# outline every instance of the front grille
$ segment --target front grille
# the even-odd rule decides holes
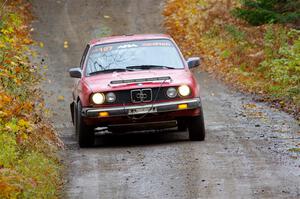
[[[116,96],[116,100],[113,104],[124,104],[135,103],[150,102],[155,101],[166,100],[170,99],[166,96],[167,87],[163,87],[161,88],[151,88],[139,89],[127,90],[117,91],[115,92]],[[143,101],[140,100],[140,96],[136,96],[139,92],[140,94],[140,90],[143,90],[143,94],[147,94],[147,98],[143,99]],[[180,97],[177,96],[175,99]],[[112,103],[105,103],[107,104],[111,104]]]
[[[146,102],[151,102],[152,100],[152,89],[138,89],[134,90],[131,90],[131,102],[135,103]]]

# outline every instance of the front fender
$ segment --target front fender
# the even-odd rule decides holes
[[[82,105],[82,107],[86,107],[90,105],[90,96],[92,92],[91,88],[90,88],[86,82],[82,80],[79,85],[78,88],[78,96]]]

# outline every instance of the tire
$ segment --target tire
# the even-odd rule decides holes
[[[178,131],[186,131],[187,129],[187,125],[185,120],[183,119],[178,119],[177,122]]]
[[[75,131],[76,133],[76,128],[77,114],[77,106],[74,101],[73,110],[73,126],[75,127]]]
[[[83,118],[81,114],[82,109],[81,104],[79,101],[77,104],[77,108],[75,108],[76,112],[75,121],[75,131],[79,146],[80,147],[89,147],[93,146],[94,142],[94,138],[95,136],[92,128],[88,126],[84,123]]]
[[[205,139],[205,127],[203,113],[202,108],[200,108],[200,115],[195,117],[192,117],[188,119],[188,126],[189,136],[190,140],[195,141],[204,141]]]

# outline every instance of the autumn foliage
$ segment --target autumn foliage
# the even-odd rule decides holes
[[[32,18],[30,14],[30,5],[22,0],[6,1],[0,0],[0,105],[0,198],[54,198],[58,195],[57,190],[60,185],[59,164],[56,154],[57,149],[63,146],[51,126],[43,117],[43,112],[45,111],[44,104],[37,86],[39,78],[38,68],[30,64],[29,57],[34,55],[34,52],[30,51],[29,47],[33,42],[30,37],[30,29],[29,25]]]
[[[284,109],[299,118],[300,106],[300,31],[292,28],[288,25],[278,24],[270,24],[258,26],[251,26],[245,21],[235,18],[232,11],[241,6],[238,0],[168,0],[163,13],[165,17],[164,24],[168,33],[172,35],[179,44],[186,57],[193,56],[201,56],[204,60],[203,69],[220,78],[242,91],[259,94],[261,100],[271,101],[276,107]]]

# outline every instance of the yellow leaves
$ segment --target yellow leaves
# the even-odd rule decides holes
[[[25,102],[24,104],[23,102],[21,109],[24,111],[28,111],[28,112],[32,111],[33,107],[33,103],[31,102]]]
[[[207,1],[205,0],[198,0],[197,2],[198,6],[203,6],[204,7],[209,5]]]
[[[3,28],[2,28],[0,32],[1,32],[5,35],[10,35],[8,34],[14,33],[14,28],[10,26],[9,27]]]
[[[18,183],[22,182],[23,179],[14,171],[11,169],[1,169],[0,172],[0,190],[1,190],[0,194],[0,198],[4,198],[17,199],[22,190],[22,187]]]
[[[33,103],[29,101],[22,102],[21,103],[17,97],[14,99],[10,96],[3,92],[0,92],[0,118],[9,120],[14,117],[17,117],[23,115],[23,116],[32,112],[33,108]],[[9,125],[8,124],[8,128],[11,130],[16,130],[13,126]],[[20,123],[22,127],[26,124],[21,119],[21,123]],[[30,126],[26,126],[27,129]]]
[[[8,95],[4,93],[0,92],[0,118],[2,118],[8,116],[9,114],[8,109],[7,111],[6,107],[12,100],[12,98]],[[1,73],[0,75],[1,77]]]
[[[21,118],[18,122],[18,125],[23,128],[29,128],[31,126],[29,122],[22,119]]]
[[[39,46],[42,48],[44,48],[44,43],[43,42],[39,42]]]
[[[31,51],[30,53],[33,58],[36,58],[37,56],[37,52],[35,51]]]
[[[33,43],[33,41],[32,40],[28,38],[24,38],[23,41],[25,45],[29,45]]]
[[[33,125],[28,121],[24,119],[16,120],[18,119],[13,118],[13,119],[5,124],[4,125],[4,130],[10,133],[12,133],[16,135],[16,140],[18,144],[20,144],[24,142],[24,141],[28,139],[28,133],[30,133],[33,129]]]
[[[52,111],[50,109],[46,109],[45,107],[44,112],[44,116],[50,118],[52,115]]]
[[[64,41],[64,47],[65,49],[69,47],[68,41]]]
[[[245,111],[243,111],[246,116],[250,118],[259,118],[263,120],[264,121],[266,120],[266,116],[261,110],[262,108],[257,106],[255,103],[247,103],[242,106],[244,110]]]
[[[1,93],[0,91],[0,108],[1,108],[6,104],[12,101],[12,98],[8,95],[4,93]]]
[[[198,13],[198,9],[194,8],[192,10],[191,8],[191,13],[192,15],[196,15]]]
[[[5,48],[7,46],[2,42],[0,40],[0,49],[3,48]]]
[[[58,95],[58,101],[60,101],[60,102],[65,100],[64,96],[60,95],[59,97]]]
[[[12,61],[10,61],[10,64],[13,66],[18,66],[18,64],[16,62]]]
[[[3,111],[0,111],[0,118],[3,118],[8,116],[8,113]]]
[[[244,104],[243,107],[245,109],[253,109],[257,107],[256,104],[252,103],[247,103],[249,104]]]
[[[21,72],[22,68],[18,66],[15,67],[15,72],[17,73]]]
[[[5,124],[5,130],[13,133],[17,133],[20,129],[18,125],[13,121],[11,121]]]

